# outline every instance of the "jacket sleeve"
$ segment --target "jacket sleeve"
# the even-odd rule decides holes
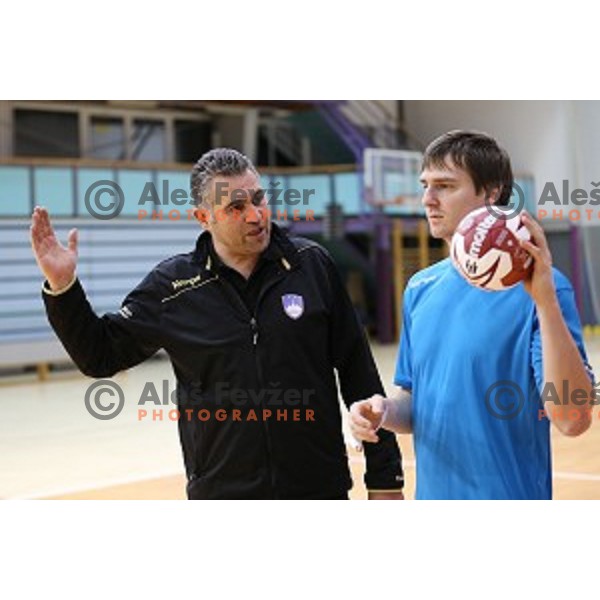
[[[368,398],[375,394],[385,394],[370,347],[362,326],[338,271],[332,259],[323,251],[326,262],[333,299],[332,306],[332,323],[330,345],[332,350],[334,366],[337,371],[343,400],[348,408],[356,401]],[[398,490],[403,488],[404,480],[401,454],[394,434],[383,429],[378,432],[379,443],[364,443],[366,462],[365,484],[368,490]]]
[[[117,313],[108,313],[100,317],[95,314],[78,279],[67,291],[59,295],[53,295],[48,292],[47,282],[44,282],[43,298],[49,322],[68,353],[82,373],[91,377],[110,377],[118,372],[132,367],[142,362],[151,356],[161,347],[160,330],[160,301],[156,292],[155,275],[152,271],[123,301],[121,310]]]

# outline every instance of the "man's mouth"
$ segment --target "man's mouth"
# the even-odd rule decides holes
[[[258,237],[265,233],[265,229],[264,227],[262,228],[257,228],[250,231],[246,234],[250,237]]]

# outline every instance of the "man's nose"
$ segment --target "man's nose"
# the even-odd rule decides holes
[[[255,206],[254,204],[250,204],[247,209],[245,219],[247,223],[259,223],[262,219],[262,212],[260,206]]]
[[[426,207],[435,205],[439,202],[436,195],[432,188],[427,188],[423,190],[423,194],[421,199],[422,205]]]

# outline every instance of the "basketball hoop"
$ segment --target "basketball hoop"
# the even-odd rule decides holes
[[[421,170],[422,156],[421,152],[375,148],[370,148],[364,151],[364,178],[366,203],[374,207],[382,208],[385,213],[394,214],[422,214],[424,210],[421,201],[422,192],[419,179]]]

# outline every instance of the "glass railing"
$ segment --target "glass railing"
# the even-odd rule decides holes
[[[54,217],[74,217],[89,218],[108,210],[121,197],[123,204],[118,219],[151,219],[153,211],[155,219],[182,220],[191,218],[188,213],[193,207],[189,190],[189,172],[184,170],[152,169],[41,166],[33,165],[0,165],[0,218],[29,217],[35,205],[45,205]],[[361,173],[357,172],[313,173],[271,173],[267,171],[262,174],[261,183],[267,190],[277,190],[270,194],[274,216],[287,209],[289,219],[293,210],[300,210],[302,217],[309,209],[315,218],[323,218],[330,203],[340,204],[345,215],[352,216],[380,210],[392,216],[423,214],[418,187],[408,203],[383,203],[376,209],[363,201]],[[535,214],[534,180],[530,177],[518,177],[516,182],[523,191],[526,207]]]
[[[190,193],[190,174],[186,171],[153,169],[37,166],[33,165],[0,165],[0,217],[29,217],[35,205],[44,205],[54,217],[94,217],[93,210],[108,209],[114,201],[123,198],[123,205],[118,218],[140,218],[144,213],[161,212],[164,219],[177,220],[177,212],[182,220],[187,218],[187,211],[193,209]],[[311,210],[317,219],[325,214],[327,205],[333,202],[342,205],[345,214],[354,215],[361,213],[361,178],[358,172],[280,174],[263,172],[260,184],[272,191],[273,211],[298,209],[302,211]]]

